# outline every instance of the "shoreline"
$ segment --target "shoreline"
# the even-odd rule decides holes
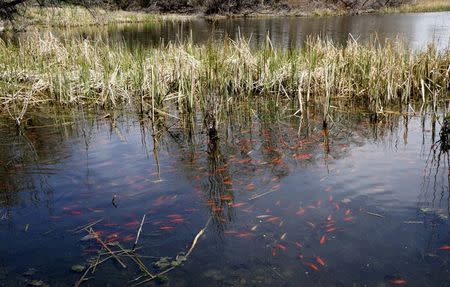
[[[23,15],[18,17],[14,23],[5,22],[0,21],[0,32],[13,28],[17,30],[25,30],[30,27],[57,27],[62,28],[66,27],[99,26],[114,24],[119,24],[148,23],[171,20],[180,20],[203,19],[213,21],[227,19],[252,18],[303,17],[308,18],[371,14],[418,13],[446,12],[450,11],[450,1],[435,0],[431,2],[420,2],[416,4],[407,4],[397,7],[392,7],[377,9],[351,10],[341,9],[337,7],[307,8],[302,7],[288,8],[273,8],[261,7],[251,10],[245,10],[235,13],[227,13],[206,15],[200,11],[192,11],[189,13],[177,11],[166,13],[149,10],[119,10],[111,8],[99,7],[86,8],[79,6],[45,7],[31,7],[26,10]]]

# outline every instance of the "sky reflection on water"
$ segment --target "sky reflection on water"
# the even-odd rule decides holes
[[[167,122],[168,131],[154,132],[148,119],[141,119],[128,112],[117,112],[106,118],[101,115],[77,113],[60,117],[64,125],[49,126],[53,121],[36,115],[34,124],[41,127],[27,130],[24,137],[6,126],[1,128],[0,215],[0,240],[7,243],[0,246],[0,281],[7,286],[23,286],[28,280],[39,279],[53,286],[72,286],[81,276],[71,270],[71,265],[83,263],[97,252],[99,245],[94,240],[79,241],[85,234],[68,231],[98,219],[104,219],[94,227],[104,241],[118,241],[126,247],[132,246],[143,214],[147,215],[138,247],[148,267],[157,272],[153,264],[162,256],[172,257],[188,249],[193,239],[211,216],[212,221],[188,261],[168,275],[170,286],[367,286],[392,286],[404,279],[409,286],[445,286],[448,281],[448,252],[438,248],[450,244],[448,224],[448,164],[445,153],[439,162],[431,162],[430,149],[438,137],[439,125],[428,116],[387,114],[374,123],[363,112],[333,111],[333,123],[328,131],[322,130],[321,119],[313,109],[302,119],[254,107],[252,116],[234,112],[220,125],[218,142],[210,142],[201,129],[194,129],[192,138],[177,124]],[[123,286],[140,274],[130,260],[127,270],[111,260],[98,268],[93,279],[86,282],[85,286]],[[22,274],[33,267],[38,271],[30,277]]]

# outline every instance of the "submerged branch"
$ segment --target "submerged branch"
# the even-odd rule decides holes
[[[198,241],[200,238],[205,232],[213,217],[209,217],[209,218],[205,225],[197,234],[193,240],[191,246],[187,252],[185,256],[186,259],[190,256],[196,246]],[[133,285],[133,287],[142,285],[143,284],[147,283],[168,273],[177,267],[178,265],[177,266],[173,266],[151,277]]]

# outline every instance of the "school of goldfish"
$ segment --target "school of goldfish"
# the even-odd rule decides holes
[[[178,158],[171,156],[177,160],[161,168],[162,173],[153,170],[146,175],[133,176],[129,175],[123,179],[131,191],[117,192],[114,196],[115,207],[109,206],[86,206],[80,201],[63,207],[59,215],[51,216],[56,221],[64,215],[87,218],[106,217],[104,221],[96,225],[96,233],[107,243],[119,242],[132,244],[135,240],[141,217],[144,212],[147,216],[144,226],[144,232],[148,234],[174,234],[186,228],[199,229],[193,223],[204,217],[204,210],[223,228],[222,234],[226,240],[251,240],[264,237],[268,243],[269,253],[273,258],[281,258],[289,254],[296,254],[299,270],[316,273],[326,272],[329,265],[327,247],[336,243],[337,239],[360,218],[363,209],[356,209],[348,202],[335,195],[332,186],[325,186],[315,194],[316,198],[310,202],[293,202],[286,198],[277,195],[299,191],[285,190],[283,179],[292,169],[313,164],[318,157],[317,149],[328,148],[323,140],[325,134],[318,132],[311,134],[308,139],[295,140],[292,136],[281,136],[274,138],[270,131],[264,130],[259,131],[262,138],[248,136],[251,130],[242,130],[242,138],[235,138],[227,142],[227,154],[212,160],[205,150],[196,151],[189,158]],[[193,185],[182,192],[166,192],[165,185],[171,183],[159,180],[170,174],[179,172],[183,167],[187,170],[182,173]],[[140,212],[122,212],[120,216],[107,218],[112,209],[118,210],[137,199],[141,200],[151,193],[150,198],[147,203],[147,209]],[[96,253],[101,247],[95,242],[90,241],[83,244],[83,252],[88,253]],[[407,285],[408,281],[402,277],[386,282],[391,285]],[[347,144],[338,143],[334,148],[342,152],[346,152]],[[450,251],[449,244],[439,247],[439,251]],[[290,232],[295,229],[305,232],[308,236],[300,237],[299,232]],[[108,186],[99,186],[100,191]],[[121,185],[113,181],[112,186]],[[293,128],[287,132],[296,133]]]

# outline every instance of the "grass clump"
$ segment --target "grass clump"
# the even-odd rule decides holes
[[[91,7],[87,8],[73,5],[62,5],[64,6],[46,7],[29,7],[23,11],[23,15],[19,18],[21,25],[31,25],[51,27],[71,27],[95,25],[103,25],[125,23],[141,23],[172,19],[182,19],[188,16],[160,15],[153,13],[148,13],[136,11],[127,11],[116,9],[108,9],[100,7]]]
[[[397,7],[392,7],[384,8],[383,12],[394,13],[408,13],[431,12],[441,12],[450,11],[450,0],[414,0],[407,4],[401,5]]]
[[[402,43],[390,41],[383,45],[371,44],[359,44],[352,40],[343,46],[318,38],[310,38],[304,47],[290,50],[273,49],[269,39],[262,47],[252,48],[249,42],[243,39],[235,41],[226,39],[219,43],[210,43],[203,45],[195,45],[190,41],[149,48],[130,49],[123,43],[110,44],[106,41],[81,39],[61,40],[50,33],[29,35],[17,45],[0,42],[0,101],[3,107],[20,111],[22,107],[47,102],[54,104],[90,104],[113,107],[122,104],[140,103],[152,110],[164,113],[169,104],[175,102],[180,111],[189,113],[204,107],[211,102],[228,104],[235,99],[250,99],[257,97],[274,99],[278,102],[285,99],[301,106],[309,102],[325,102],[328,106],[333,100],[344,99],[362,102],[377,108],[389,103],[407,103],[414,100],[431,101],[446,97],[450,84],[450,49],[439,52],[432,43],[426,51],[416,52],[410,51]]]

